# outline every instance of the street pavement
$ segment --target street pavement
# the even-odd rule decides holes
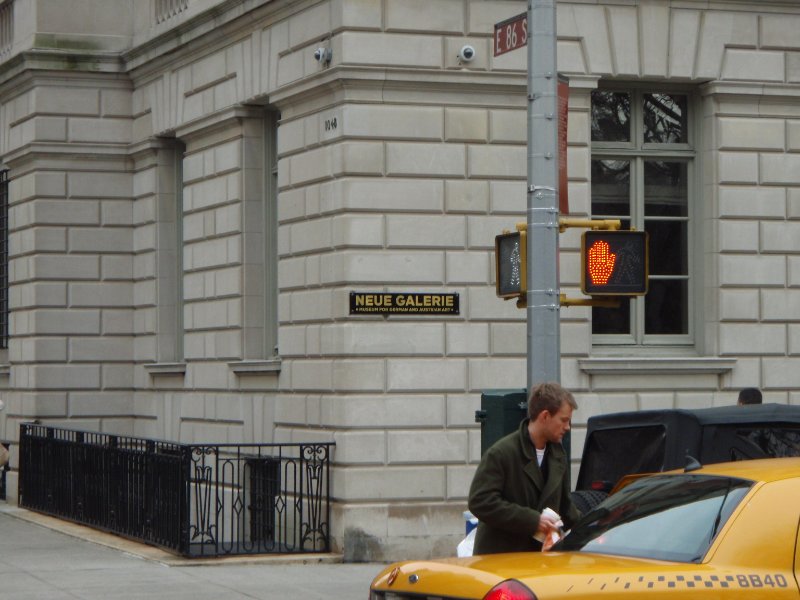
[[[104,599],[135,600],[139,599],[202,600],[278,599],[293,598],[300,600],[366,600],[371,580],[384,565],[378,564],[344,564],[338,555],[264,557],[232,557],[221,559],[184,559],[149,546],[18,508],[0,501],[0,600],[47,600]]]

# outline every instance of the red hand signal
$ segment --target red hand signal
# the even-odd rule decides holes
[[[616,259],[616,254],[611,253],[609,244],[603,240],[598,240],[589,248],[588,255],[587,266],[591,280],[593,285],[606,285],[613,272]]]

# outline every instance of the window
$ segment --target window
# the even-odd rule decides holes
[[[691,125],[691,96],[686,92],[601,88],[592,93],[591,131],[592,149],[591,172],[592,218],[619,219],[624,229],[646,230],[649,235],[649,290],[646,296],[622,299],[619,308],[592,308],[592,328],[595,344],[674,345],[691,343],[692,327],[691,298],[691,221],[695,150],[695,142]]]
[[[183,344],[184,327],[183,321],[183,160],[186,150],[185,145],[177,140],[164,140],[164,147],[158,150],[158,167],[159,171],[157,197],[158,208],[157,239],[158,248],[157,273],[158,314],[157,319],[158,336],[157,363],[179,363],[184,359]]]
[[[264,258],[265,272],[265,288],[264,292],[265,302],[265,313],[264,354],[266,358],[273,358],[278,356],[278,313],[277,309],[278,297],[278,247],[277,243],[278,227],[277,203],[278,197],[278,167],[277,134],[279,115],[276,111],[267,111],[264,124],[265,155],[264,159],[265,171],[264,210],[265,254]]]
[[[9,339],[9,261],[8,244],[9,236],[8,215],[9,189],[8,170],[0,170],[0,349],[8,349]]]
[[[243,248],[244,327],[243,334],[242,361],[229,363],[234,372],[240,375],[279,371],[277,291],[278,287],[277,234],[278,230],[277,195],[278,166],[277,135],[280,114],[268,108],[259,117],[243,121],[242,155],[244,165],[254,165],[243,172],[242,204],[244,213]]]

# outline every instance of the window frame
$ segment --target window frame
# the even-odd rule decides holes
[[[278,272],[278,141],[278,130],[280,115],[277,110],[266,109],[263,126],[264,152],[264,191],[263,196],[264,208],[263,212],[264,250],[264,341],[264,358],[269,359],[279,359],[278,334],[278,289],[279,285]]]
[[[242,236],[245,253],[243,264],[243,288],[256,292],[243,297],[244,315],[241,358],[228,364],[237,375],[255,374],[281,371],[281,362],[278,347],[278,135],[280,113],[269,105],[252,114],[243,125],[243,135],[251,139],[243,141],[244,162],[258,166],[259,176],[246,179],[242,201],[246,222],[256,225],[243,228]]]
[[[164,138],[162,146],[157,150],[159,158],[157,162],[158,175],[157,204],[157,255],[156,259],[157,319],[156,364],[184,364],[184,276],[183,253],[183,188],[184,184],[183,165],[187,153],[185,142],[176,138]]]
[[[10,285],[9,236],[9,204],[10,198],[9,191],[9,169],[0,167],[0,362],[6,363],[10,336],[10,297],[9,293]]]
[[[626,346],[640,348],[691,347],[695,346],[700,307],[695,297],[698,292],[698,274],[700,266],[696,255],[700,181],[700,108],[699,99],[692,88],[680,86],[668,86],[640,83],[600,82],[595,91],[631,93],[630,136],[629,141],[591,141],[592,97],[589,102],[590,186],[591,191],[591,166],[595,160],[624,160],[630,163],[629,211],[631,227],[643,231],[645,226],[644,165],[647,160],[685,161],[687,165],[686,177],[687,213],[685,217],[648,217],[648,220],[681,221],[686,222],[687,266],[685,275],[650,275],[650,280],[685,280],[687,285],[686,300],[686,333],[674,334],[645,334],[645,297],[633,297],[629,299],[631,310],[631,330],[626,334],[592,333],[592,346],[617,348]],[[654,93],[686,95],[687,99],[686,143],[644,143],[644,118],[643,97]],[[590,200],[590,213],[593,218],[600,218],[593,214]],[[604,215],[603,218],[616,218]]]

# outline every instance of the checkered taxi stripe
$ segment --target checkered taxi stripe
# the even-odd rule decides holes
[[[707,588],[716,589],[735,588],[739,589],[748,588],[757,589],[788,588],[788,582],[786,576],[782,574],[749,574],[707,575],[668,575],[628,577],[617,577],[612,581],[605,581],[595,578],[591,578],[582,585],[570,585],[566,592],[577,591],[584,591],[587,587],[594,588],[598,591],[622,591],[634,589],[700,589]]]

